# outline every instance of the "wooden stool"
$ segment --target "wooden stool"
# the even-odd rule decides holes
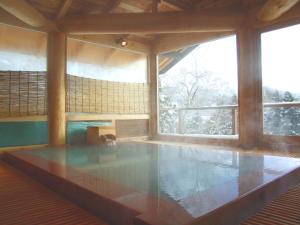
[[[87,128],[87,143],[92,145],[101,144],[105,143],[106,139],[102,136],[106,137],[107,134],[107,136],[114,135],[112,136],[116,137],[116,130],[114,126],[91,126]],[[101,138],[100,138],[101,136],[103,137]]]

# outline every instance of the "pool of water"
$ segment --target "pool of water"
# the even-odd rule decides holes
[[[106,145],[90,147],[76,146],[65,148],[46,148],[37,150],[17,151],[13,154],[52,173],[56,174],[93,191],[122,203],[135,209],[142,213],[155,211],[155,215],[172,214],[172,224],[184,224],[195,218],[205,214],[258,188],[269,182],[278,178],[300,166],[300,160],[296,158],[281,157],[264,154],[256,154],[233,150],[216,148],[206,148],[129,142],[127,143],[118,143],[113,146]],[[175,217],[176,212],[181,218]]]

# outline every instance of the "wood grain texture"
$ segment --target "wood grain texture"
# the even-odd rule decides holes
[[[269,0],[263,7],[259,12],[257,17],[258,17],[259,20],[264,21],[270,21],[274,20],[278,18],[289,10],[299,2],[299,0]]]
[[[64,145],[66,141],[66,118],[65,114],[66,110],[66,106],[65,101],[66,97],[66,55],[67,39],[65,34],[58,32],[53,32],[48,34],[48,47],[47,68],[48,72],[47,76],[48,104],[48,122],[49,144],[55,146]]]
[[[240,225],[300,225],[300,184],[298,186],[292,189],[288,192],[282,195],[277,199],[272,202],[266,206],[260,211],[252,217],[251,217]]]
[[[136,137],[147,136],[149,131],[149,120],[147,119],[141,119],[137,120],[116,120],[116,130],[117,138],[134,137]]]
[[[261,136],[262,130],[262,96],[261,79],[260,56],[259,49],[260,47],[259,34],[256,30],[248,28],[244,28],[238,31],[238,47],[239,79],[238,83],[239,87],[239,133],[240,143],[242,147],[249,148],[253,147],[258,145],[258,141]]]
[[[203,31],[201,32],[216,31],[234,31],[241,25],[245,16],[239,12],[215,10],[206,10],[197,13],[185,12],[147,13],[124,13],[116,15],[109,14],[93,15],[77,16],[67,17],[59,21],[57,24],[61,31],[73,34],[111,34],[134,33],[169,33],[192,32]]]
[[[83,225],[87,224],[92,225],[107,225],[106,223],[70,202],[62,198],[57,194],[44,187],[40,184],[0,161],[0,200],[1,204],[0,209],[0,224],[11,225],[15,224],[24,225],[40,224],[47,225],[59,224],[70,225]]]
[[[50,30],[55,30],[56,28],[54,24],[50,21],[47,20],[42,14],[26,1],[24,0],[12,1],[14,0],[1,0],[0,3],[0,7],[1,7],[5,10],[13,15],[25,23],[34,27],[46,27]]]
[[[149,82],[150,80],[149,89],[149,102],[150,122],[150,129],[149,127],[150,134],[149,134],[151,139],[157,136],[158,130],[158,114],[157,116],[158,108],[158,77],[158,55],[153,52],[149,55],[148,60],[148,64]]]

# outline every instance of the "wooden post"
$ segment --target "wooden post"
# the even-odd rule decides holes
[[[184,124],[183,117],[182,113],[183,115],[183,111],[182,109],[178,109],[178,128],[177,133],[179,134],[183,134],[184,132]]]
[[[65,84],[66,64],[66,34],[59,32],[52,32],[48,34],[48,62],[47,66],[48,70],[48,123],[49,145],[55,146],[64,145],[66,137],[66,125],[65,102],[65,94],[66,88]]]
[[[231,109],[232,123],[232,135],[235,135],[237,131],[236,128],[236,109],[234,108]]]
[[[149,137],[154,139],[157,135],[158,131],[158,118],[157,114],[158,104],[158,84],[157,80],[158,74],[158,57],[156,53],[152,52],[149,54],[148,61],[148,68],[150,88],[150,115],[150,133]]]
[[[260,40],[260,36],[258,31],[250,28],[244,28],[238,31],[238,43],[239,65],[239,133],[240,143],[242,147],[247,148],[251,148],[257,146],[262,133],[262,90],[261,73]]]

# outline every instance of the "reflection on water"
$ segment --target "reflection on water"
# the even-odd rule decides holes
[[[115,146],[73,147],[65,149],[53,149],[49,148],[41,150],[26,151],[26,154],[33,154],[67,167],[60,167],[66,171],[61,172],[66,178],[100,193],[116,197],[126,195],[123,193],[145,193],[156,199],[157,207],[160,207],[160,199],[166,199],[185,209],[189,214],[195,217],[206,211],[217,207],[275,178],[300,165],[299,159],[294,159],[281,157],[251,154],[234,151],[214,149],[200,149],[184,146],[162,145],[139,143],[119,143]],[[208,201],[207,196],[210,196]]]

